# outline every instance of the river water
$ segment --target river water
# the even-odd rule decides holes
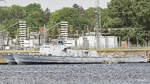
[[[0,84],[150,84],[150,63],[133,63],[131,64],[59,64],[41,65],[0,65]]]

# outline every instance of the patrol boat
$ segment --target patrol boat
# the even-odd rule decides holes
[[[40,48],[40,52],[38,53],[14,53],[14,55],[13,55],[17,64],[40,64],[55,63],[93,63],[100,62],[101,58],[100,60],[98,53],[96,51],[92,50],[88,51],[90,50],[77,50],[69,49],[62,45],[53,45],[55,46],[48,45],[44,45]]]
[[[124,62],[122,63],[131,62],[148,62],[148,58],[144,56],[138,56],[122,57],[111,57],[107,56],[105,57],[99,56],[98,52],[95,50],[85,50],[79,49],[81,50],[75,49],[71,49],[67,47],[64,44],[63,46],[63,42],[57,42],[61,44],[53,45],[45,45],[41,46],[40,51],[39,53],[15,53],[13,54],[14,58],[18,65],[19,64],[41,64],[58,63],[101,63],[112,62],[117,63]]]

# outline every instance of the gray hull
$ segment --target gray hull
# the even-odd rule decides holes
[[[134,56],[130,57],[114,58],[110,58],[106,57],[108,58],[104,57],[103,58],[101,57],[77,57],[61,56],[44,56],[32,55],[16,54],[14,56],[15,60],[17,63],[18,64],[31,64],[29,63],[34,64],[38,64],[53,63],[97,63],[112,62],[122,63],[126,62],[130,63],[130,62],[134,63],[135,62],[148,62],[148,58],[143,56]]]
[[[8,64],[16,64],[16,62],[13,56],[13,54],[2,54],[2,55]]]

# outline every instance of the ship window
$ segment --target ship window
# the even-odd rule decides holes
[[[88,51],[85,51],[85,54],[88,54]]]
[[[58,44],[63,45],[63,41],[58,41]]]

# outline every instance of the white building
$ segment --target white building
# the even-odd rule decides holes
[[[39,48],[38,43],[39,40],[37,39],[31,39],[29,40],[24,40],[24,48],[29,49],[35,49]]]

